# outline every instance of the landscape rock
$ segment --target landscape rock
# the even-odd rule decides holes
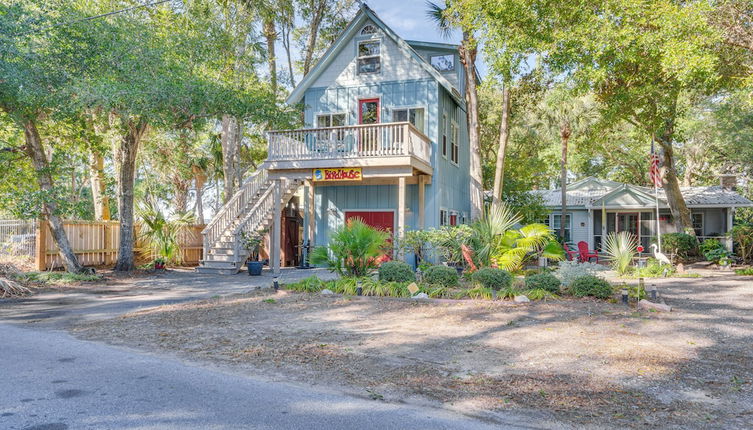
[[[523,295],[519,295],[514,297],[514,302],[519,303],[526,303],[530,302],[530,300],[527,296]]]
[[[321,296],[322,295],[330,295],[334,294],[333,291],[332,291],[328,289],[324,289],[320,291]]]
[[[664,312],[671,312],[671,306],[664,304],[658,303],[654,303],[644,299],[643,299],[638,302],[639,308],[646,310],[652,310]]]
[[[417,299],[427,299],[429,298],[428,294],[422,292],[417,294],[413,296],[412,297],[412,298]]]

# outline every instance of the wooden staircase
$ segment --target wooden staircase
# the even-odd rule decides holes
[[[248,250],[244,249],[241,244],[242,233],[253,234],[269,228],[274,220],[275,204],[275,186],[276,182],[269,179],[267,171],[263,168],[246,180],[241,188],[222,208],[202,232],[204,247],[204,258],[196,269],[197,273],[205,273],[231,275],[237,273],[244,264],[249,254]],[[276,202],[281,208],[291,198],[302,184],[302,180],[280,180],[280,200]]]

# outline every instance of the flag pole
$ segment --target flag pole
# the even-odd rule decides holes
[[[660,213],[658,193],[659,183],[662,179],[661,175],[661,171],[658,166],[658,155],[655,148],[655,139],[653,135],[651,137],[651,149],[652,167],[653,174],[651,178],[654,185],[655,191],[656,217],[657,244],[658,252],[662,252],[661,236]]]

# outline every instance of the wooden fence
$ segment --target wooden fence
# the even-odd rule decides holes
[[[80,263],[86,266],[102,266],[115,265],[119,244],[119,223],[115,221],[70,221],[64,221],[64,227],[70,243]],[[63,266],[58,250],[46,221],[38,221],[36,232],[36,246],[35,259],[37,270],[47,270]],[[201,232],[205,225],[192,225],[180,232],[178,240],[182,255],[182,264],[188,266],[197,266],[202,258],[202,237]],[[137,261],[146,262],[155,257],[145,243],[140,233],[141,227],[138,223],[135,227],[135,234],[136,240],[135,249]]]

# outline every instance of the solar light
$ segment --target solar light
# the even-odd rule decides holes
[[[273,287],[276,293],[279,289],[278,277],[274,276],[273,281]]]
[[[622,299],[622,303],[626,305],[628,304],[628,290],[624,288],[621,291]]]
[[[357,281],[356,294],[358,296],[362,296],[362,288],[361,281],[359,280]]]

